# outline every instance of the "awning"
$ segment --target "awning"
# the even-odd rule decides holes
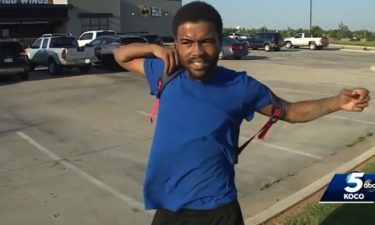
[[[79,13],[78,16],[80,18],[93,18],[91,17],[100,18],[106,18],[115,16],[112,14],[114,13]]]
[[[64,21],[68,20],[68,9],[73,6],[69,5],[28,5],[17,4],[13,5],[0,5],[0,23],[9,22],[20,22],[45,21]]]

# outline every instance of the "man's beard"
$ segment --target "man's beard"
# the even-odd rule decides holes
[[[218,59],[218,54],[215,54],[215,57],[199,57],[191,58],[185,61],[181,62],[183,67],[188,71],[190,78],[197,80],[205,81],[209,79],[214,76],[216,70]],[[196,60],[198,60],[209,65],[204,70],[198,71],[195,70],[191,68],[192,63]]]

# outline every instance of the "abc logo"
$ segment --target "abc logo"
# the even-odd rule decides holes
[[[364,183],[363,187],[366,189],[370,192],[371,192],[375,191],[375,184],[372,180],[368,179],[370,180],[366,180]]]
[[[353,193],[357,192],[362,189],[362,187],[368,191],[368,192],[372,192],[375,191],[375,184],[371,179],[364,181],[364,173],[357,172],[353,172],[353,173],[348,174],[346,178],[346,186],[344,189],[345,191],[349,193]]]

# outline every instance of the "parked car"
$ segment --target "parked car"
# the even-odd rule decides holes
[[[93,49],[86,49],[82,47],[79,47],[76,38],[72,36],[61,34],[45,34],[36,40],[31,47],[26,49],[31,65],[31,69],[38,65],[48,66],[48,70],[50,74],[55,74],[60,73],[63,68],[67,68],[78,67],[81,73],[88,72],[91,66],[91,64],[97,60]]]
[[[137,42],[140,43],[149,43],[143,37],[132,35],[111,35],[107,36],[102,36],[94,40],[88,44],[87,43],[86,48],[90,48],[94,49],[95,55],[96,56],[98,60],[97,62],[102,64],[108,68],[111,69],[118,69],[120,68],[114,59],[114,51],[118,48],[124,45]]]
[[[112,30],[95,30],[93,31],[87,31],[82,33],[78,39],[78,45],[81,47],[89,43],[97,38],[101,36],[108,35],[116,35],[116,32]]]
[[[277,32],[264,32],[260,33],[257,33],[252,37],[246,40],[249,42],[249,48],[251,48],[255,50],[259,48],[264,48],[265,51],[270,51],[272,50],[279,51],[280,49],[284,44],[284,40],[281,34]]]
[[[175,45],[174,41],[174,37],[172,36],[163,36],[161,37],[160,38],[163,46],[165,46],[174,47]]]
[[[308,46],[311,50],[319,49],[322,49],[328,46],[329,45],[329,41],[327,37],[324,36],[320,37],[314,37],[310,34],[306,33],[299,33],[292,37],[285,38],[285,46],[288,48],[295,47],[299,48],[298,47]]]
[[[229,58],[240,59],[240,58],[248,55],[248,49],[239,41],[233,38],[227,37],[223,37],[222,45],[221,46],[221,50],[219,54],[219,59],[225,59]]]
[[[239,33],[235,33],[231,32],[232,33],[223,33],[223,37],[228,37],[233,38],[238,40],[242,39],[246,39],[247,37],[248,36]]]
[[[21,80],[28,80],[29,76],[29,72],[30,66],[28,57],[26,52],[20,43],[15,39],[0,39],[0,75],[20,75]]]
[[[152,33],[141,31],[139,32],[132,32],[120,33],[120,35],[131,35],[143,37],[145,39],[150,43],[155,44],[162,45],[162,43],[161,38],[157,35]]]

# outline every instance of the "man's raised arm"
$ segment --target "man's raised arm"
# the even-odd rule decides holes
[[[285,111],[282,120],[289,122],[294,123],[306,122],[314,120],[322,116],[332,113],[336,111],[341,110],[349,112],[360,112],[364,110],[364,108],[368,107],[370,98],[368,89],[362,88],[355,88],[353,89],[345,89],[341,91],[338,95],[326,98],[315,100],[302,101],[293,103],[280,99],[281,104],[284,104]],[[260,113],[268,116],[272,116],[272,107],[273,106],[269,105],[259,110]]]
[[[115,52],[114,56],[117,63],[124,68],[130,71],[138,74],[143,76],[145,75],[144,66],[144,60],[145,58],[154,56],[162,59],[165,63],[164,72],[166,74],[170,74],[178,65],[178,58],[176,53],[174,49],[168,48],[153,44],[133,43],[128,45],[118,48]]]

